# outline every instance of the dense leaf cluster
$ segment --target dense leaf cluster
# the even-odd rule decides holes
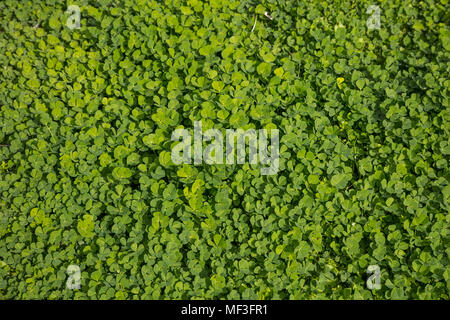
[[[324,299],[449,299],[449,291],[449,103],[449,54],[450,44],[448,0],[396,0],[379,2],[382,28],[368,31],[366,9],[376,1],[324,0],[315,1],[161,0],[90,0],[70,1],[5,0],[0,2],[0,299],[164,299],[169,298]],[[261,176],[258,165],[173,165],[170,160],[172,131],[181,126],[192,128],[193,120],[202,120],[204,128],[280,129],[280,167],[277,175]],[[68,264],[81,266],[81,290],[66,289]],[[366,285],[368,265],[378,265],[381,270],[381,290],[368,290]],[[66,25],[70,3],[81,7],[81,29],[70,30]]]

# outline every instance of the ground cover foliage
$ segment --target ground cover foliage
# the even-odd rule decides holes
[[[0,1],[0,299],[449,299],[449,185],[448,156],[450,152],[448,87],[450,35],[447,0],[339,1],[128,0],[120,1],[26,1]],[[277,175],[261,176],[259,165],[174,165],[170,159],[172,131],[181,126],[192,128],[193,120],[201,120],[204,128],[280,129],[280,166]],[[81,288],[75,291],[66,288],[68,265],[81,267]],[[381,271],[381,289],[371,290],[366,287],[368,265],[378,265]],[[81,28],[71,30],[66,26],[68,5],[81,7]],[[368,31],[369,5],[380,6],[381,28]]]

